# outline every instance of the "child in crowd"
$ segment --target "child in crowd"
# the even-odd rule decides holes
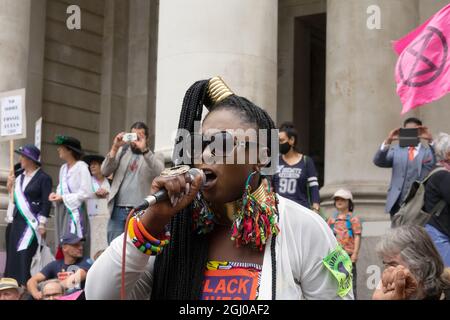
[[[357,296],[356,280],[357,278],[356,265],[358,258],[361,242],[362,226],[359,217],[353,215],[353,209],[354,211],[353,197],[350,191],[344,189],[340,189],[333,195],[334,205],[337,210],[332,217],[329,218],[327,222],[330,227],[333,231],[339,243],[342,247],[349,255],[351,258],[353,266],[353,291],[355,300]]]

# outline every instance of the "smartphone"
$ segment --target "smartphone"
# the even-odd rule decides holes
[[[409,147],[413,146],[416,147],[420,143],[419,134],[419,129],[417,128],[401,128],[399,134],[399,143],[400,147]]]
[[[131,142],[136,141],[138,140],[137,133],[125,133],[122,139],[125,142]]]

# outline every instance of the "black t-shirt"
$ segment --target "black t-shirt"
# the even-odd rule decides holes
[[[74,264],[70,265],[65,264],[63,259],[54,261],[45,266],[40,272],[48,279],[53,279],[57,278],[57,274],[60,272],[71,272],[75,273],[80,269],[87,271],[89,270],[93,263],[92,259],[88,258],[79,258]],[[81,288],[84,288],[84,280],[81,284]]]
[[[431,212],[436,204],[443,199],[446,203],[446,204],[439,217],[432,216],[428,223],[443,233],[450,237],[450,171],[440,171],[433,174],[427,182],[425,189],[424,210],[427,212]]]

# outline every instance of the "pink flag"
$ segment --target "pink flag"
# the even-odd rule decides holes
[[[415,108],[439,99],[450,92],[450,59],[449,54],[450,32],[450,5],[447,5],[422,25],[403,38],[394,42],[393,46],[399,57],[396,67],[396,72],[397,92],[403,104],[402,115]]]

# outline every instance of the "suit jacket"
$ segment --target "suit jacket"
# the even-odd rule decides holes
[[[113,173],[113,179],[108,199],[108,209],[110,214],[112,213],[114,206],[114,200],[124,179],[131,158],[133,154],[128,144],[119,149],[115,157],[114,158],[108,153],[101,167],[102,174],[106,177],[109,177]],[[145,161],[139,172],[140,181],[145,181],[144,185],[147,185],[152,182],[154,178],[160,174],[164,168],[164,159],[163,154],[155,154],[150,151],[143,156]]]
[[[52,181],[51,177],[40,169],[33,177],[28,184],[24,190],[24,194],[29,204],[30,208],[33,214],[37,217],[42,216],[48,218],[50,213],[51,204],[48,198],[52,190]],[[14,211],[14,219],[18,213],[17,207]],[[23,175],[19,178],[20,183],[22,183],[24,177]]]
[[[391,181],[387,196],[385,211],[389,213],[394,205],[399,199],[407,194],[412,184],[416,180],[422,180],[427,176],[434,166],[436,162],[433,147],[422,144],[417,155],[412,164],[408,159],[408,148],[402,148],[398,145],[392,146],[383,150],[379,149],[375,155],[373,161],[376,166],[384,168],[392,168],[392,172]],[[415,170],[411,172],[411,166],[415,166]]]

